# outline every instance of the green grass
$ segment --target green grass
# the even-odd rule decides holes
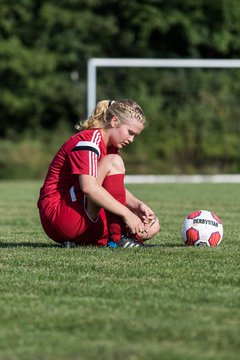
[[[153,207],[160,219],[162,230],[152,242],[159,244],[157,248],[120,250],[100,248],[61,249],[45,236],[40,226],[36,204],[40,184],[36,182],[0,182],[0,247],[1,253],[0,270],[1,274],[0,283],[0,360],[58,360],[65,359],[136,360],[140,359],[173,360],[205,359],[232,360],[239,358],[240,345],[239,328],[240,323],[239,256],[239,232],[240,196],[239,185],[209,184],[189,185],[181,184],[159,185],[128,185],[129,189]],[[219,248],[192,248],[184,246],[180,236],[180,226],[187,213],[199,209],[213,210],[224,224],[224,238]]]

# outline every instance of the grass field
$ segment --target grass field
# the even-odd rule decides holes
[[[0,284],[0,360],[7,360],[87,359],[112,360],[136,360],[140,359],[173,360],[214,360],[238,360],[240,351],[240,298],[239,257],[240,193],[238,184],[214,184],[128,185],[129,189],[148,203],[159,216],[162,228],[160,235],[150,242],[160,244],[156,248],[124,250],[120,249],[94,248],[61,249],[47,238],[40,227],[36,205],[40,182],[0,182],[0,246],[1,254],[0,269],[1,273]],[[224,224],[224,238],[219,248],[191,248],[183,245],[179,230],[184,218],[190,211],[204,209],[214,211]]]

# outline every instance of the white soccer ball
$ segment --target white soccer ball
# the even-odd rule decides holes
[[[222,239],[223,235],[223,226],[221,220],[213,212],[205,210],[199,210],[191,213],[187,216],[183,222],[181,229],[181,233],[184,243],[188,246],[199,246],[203,245],[207,246],[214,247],[219,245]]]

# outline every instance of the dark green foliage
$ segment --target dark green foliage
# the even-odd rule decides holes
[[[92,57],[153,58],[221,58],[235,59],[240,57],[240,5],[238,1],[232,0],[211,1],[203,0],[140,1],[136,0],[93,0],[89,1],[69,0],[54,1],[48,0],[39,1],[27,0],[12,1],[0,0],[0,80],[1,86],[0,109],[0,139],[15,135],[14,144],[18,143],[19,135],[42,129],[54,131],[65,123],[67,128],[72,128],[77,119],[86,117],[86,92],[87,60]],[[183,70],[123,69],[102,69],[98,71],[98,100],[105,98],[133,98],[142,105],[150,122],[149,126],[138,140],[138,145],[124,154],[131,172],[189,172],[240,172],[239,145],[239,70],[220,71]],[[0,164],[0,176],[5,177],[4,166]]]

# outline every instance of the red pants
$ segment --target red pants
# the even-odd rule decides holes
[[[84,197],[78,193],[74,193],[75,198],[71,196],[69,191],[54,210],[51,207],[51,202],[47,199],[39,200],[38,204],[41,222],[44,230],[49,237],[53,240],[60,243],[67,241],[71,241],[79,244],[99,246],[106,246],[108,239],[108,233],[106,215],[104,209],[101,209],[97,219],[95,222],[89,218],[84,205]]]
[[[86,199],[81,191],[74,191],[73,186],[65,195],[54,204],[51,198],[40,199],[38,202],[40,217],[42,225],[47,235],[56,242],[72,241],[78,244],[84,245],[107,246],[109,236],[112,240],[116,241],[120,240],[122,234],[126,231],[126,227],[121,217],[101,209],[95,222],[88,216],[85,205],[85,199]],[[116,175],[107,176],[104,181],[103,186],[113,197],[123,204],[125,204],[126,200],[124,184],[124,174],[114,174]]]

